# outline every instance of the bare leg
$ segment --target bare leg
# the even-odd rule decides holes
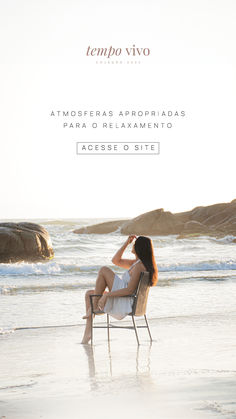
[[[85,298],[86,312],[86,316],[83,317],[86,318],[86,325],[84,335],[81,343],[86,344],[90,341],[91,337],[91,320],[92,322],[91,313],[90,300],[89,295],[94,294],[103,294],[107,286],[109,290],[109,292],[112,288],[115,274],[114,273],[111,269],[105,266],[103,266],[99,271],[96,281],[96,283],[95,290],[90,290],[86,292]],[[97,303],[99,299],[99,296],[98,298],[94,298],[94,302],[95,308]]]
[[[91,315],[90,296],[90,295],[95,294],[95,290],[88,290],[85,295],[85,303],[86,311],[86,315],[85,315],[81,318],[86,319]]]
[[[102,295],[107,287],[108,287],[109,291],[111,291],[113,285],[115,273],[109,268],[105,266],[103,266],[99,271],[96,281],[95,290],[95,294],[99,294]],[[94,304],[96,310],[97,308],[97,304],[100,297],[95,297],[94,300]]]

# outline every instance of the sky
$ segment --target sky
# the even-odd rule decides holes
[[[236,3],[232,0],[123,0],[119,1],[77,0],[11,0],[0,3],[0,30],[1,54],[0,87],[1,91],[0,112],[1,198],[0,219],[15,218],[107,218],[132,217],[159,208],[174,212],[188,210],[196,206],[230,201],[236,198],[235,183],[235,96],[236,53],[235,49],[236,29],[235,25]],[[185,111],[185,117],[172,118],[172,129],[90,129],[91,118],[84,119],[88,124],[87,128],[63,128],[64,119],[50,116],[52,111],[113,111],[115,115],[120,111]],[[76,142],[82,141],[159,141],[160,155],[76,155]],[[86,56],[87,47],[119,47],[123,50],[134,45],[140,48],[150,48],[150,56],[140,58],[140,64],[127,64],[124,58],[123,64],[96,64],[96,57]],[[116,116],[112,122],[119,122]]]

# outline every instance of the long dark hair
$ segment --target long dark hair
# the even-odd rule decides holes
[[[141,236],[139,236],[136,240],[134,244],[135,253],[142,262],[145,267],[149,273],[151,286],[152,286],[156,285],[158,278],[158,270],[155,259],[152,241],[149,237]]]

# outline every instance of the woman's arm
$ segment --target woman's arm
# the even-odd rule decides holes
[[[126,248],[136,237],[135,235],[130,235],[125,242],[112,258],[112,262],[116,265],[120,267],[122,267],[126,269],[130,268],[135,261],[135,259],[123,259],[122,256]]]

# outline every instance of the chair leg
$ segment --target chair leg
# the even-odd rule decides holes
[[[93,345],[93,313],[91,313],[91,345]]]
[[[146,316],[145,314],[144,316],[145,320],[149,335],[151,343],[152,342],[152,338],[150,330]]]
[[[109,314],[107,314],[107,329],[108,341],[110,341],[110,333],[109,318]]]
[[[134,320],[134,316],[132,314],[132,319],[135,332],[138,345],[140,345],[137,331],[136,325]]]

